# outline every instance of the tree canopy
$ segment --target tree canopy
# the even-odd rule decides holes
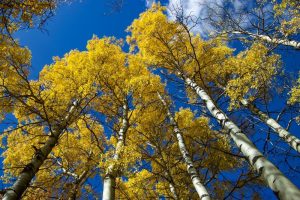
[[[182,11],[186,8],[178,6],[175,19],[168,17],[167,8],[158,3],[154,3],[128,26],[126,40],[113,37],[92,37],[87,43],[85,50],[72,50],[61,57],[54,57],[52,64],[45,65],[36,80],[29,78],[32,57],[29,49],[20,45],[11,34],[25,28],[41,27],[54,12],[60,1],[5,1],[0,4],[1,15],[0,52],[0,122],[13,118],[14,124],[5,127],[1,134],[2,162],[3,173],[1,179],[3,186],[1,193],[3,199],[101,199],[105,200],[126,199],[267,199],[266,191],[273,193],[273,198],[296,200],[300,198],[299,179],[300,145],[299,133],[300,79],[296,72],[289,73],[285,61],[286,52],[280,51],[280,45],[296,52],[298,57],[300,23],[299,1],[254,1],[252,9],[239,10],[240,16],[268,13],[268,16],[260,15],[250,19],[261,24],[262,16],[266,18],[266,24],[272,24],[268,29],[257,27],[261,31],[254,34],[253,29],[239,25],[239,21],[233,21],[237,11],[233,11],[230,2],[222,3],[223,13],[218,9],[212,10],[211,4],[207,5],[207,10],[216,13],[216,17],[205,19],[214,27],[209,37],[204,37],[195,30],[198,20]]]

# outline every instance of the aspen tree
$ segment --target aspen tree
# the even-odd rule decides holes
[[[278,136],[290,145],[295,151],[300,152],[300,139],[293,134],[283,128],[277,121],[272,118],[255,106],[253,101],[256,99],[263,98],[264,94],[268,87],[272,87],[271,82],[273,81],[279,66],[278,62],[279,56],[277,55],[268,55],[268,49],[263,45],[258,43],[254,43],[250,49],[240,53],[234,58],[229,59],[228,64],[230,68],[232,76],[228,81],[222,81],[227,83],[220,87],[225,89],[226,94],[230,97],[231,102],[230,107],[233,108],[237,108],[241,105],[247,108],[263,122],[278,134]]]
[[[145,171],[146,170],[139,171],[133,170],[139,168],[139,164],[136,165],[128,176],[128,181],[123,182],[118,185],[117,194],[118,198],[148,197],[145,192],[153,198],[160,196],[167,198],[177,199],[197,199],[199,197],[193,185],[185,163],[179,150],[177,139],[173,132],[173,126],[168,122],[166,114],[164,110],[159,109],[144,113],[145,117],[141,118],[138,122],[138,126],[134,131],[135,134],[131,134],[127,140],[131,144],[138,147],[134,149],[140,152],[143,160],[151,166],[151,170]],[[198,158],[193,162],[197,172],[203,177],[204,175],[199,172],[204,169],[208,171],[205,176],[209,182],[215,182],[216,186],[224,183],[220,180],[214,180],[220,171],[229,171],[239,164],[237,161],[221,151],[215,151],[213,147],[219,147],[225,152],[230,150],[229,141],[224,137],[216,137],[213,131],[209,128],[207,119],[203,117],[195,118],[192,112],[187,109],[181,109],[175,116],[178,120],[180,129],[184,131],[185,142],[191,157]],[[217,195],[224,194],[227,190],[221,187],[216,190],[212,189],[213,197],[223,197]],[[200,146],[194,142],[198,140],[203,141],[206,146]],[[147,192],[152,190],[155,188],[154,192]]]
[[[300,23],[300,8],[298,0],[284,0],[279,2],[274,0],[257,0],[248,2],[236,1],[241,6],[236,6],[234,1],[224,1],[221,5],[217,4],[213,4],[207,5],[208,16],[206,22],[214,27],[214,34],[224,34],[229,35],[232,39],[237,39],[243,42],[249,41],[260,41],[267,44],[273,48],[285,46],[296,50],[300,50],[300,42],[296,39],[300,29],[299,25]]]
[[[117,190],[118,198],[134,198],[134,196],[148,196],[143,193],[156,187],[155,192],[148,194],[152,196],[160,195],[166,198],[179,199],[200,198],[192,183],[191,178],[181,154],[176,136],[173,132],[173,127],[169,122],[166,111],[162,103],[159,101],[153,103],[151,107],[146,108],[143,113],[138,113],[137,125],[134,130],[134,134],[128,136],[127,141],[132,146],[136,146],[133,151],[139,151],[142,157],[145,162],[151,164],[151,170],[141,172],[133,170],[140,167],[133,167],[132,175],[128,176],[129,180],[121,183],[117,186],[121,189]],[[198,157],[197,161],[194,165],[197,174],[204,168],[208,170],[207,174],[211,174],[212,178],[221,171],[230,170],[236,161],[231,159],[219,152],[213,150],[209,147],[216,146],[221,148],[225,151],[229,151],[229,146],[225,138],[220,138],[216,139],[213,131],[209,128],[207,119],[203,118],[195,119],[192,112],[188,110],[182,110],[175,115],[178,117],[180,130],[184,130],[184,134],[187,149],[191,158]],[[197,139],[206,143],[207,148],[198,145],[194,143]],[[150,184],[144,185],[142,179],[142,174],[147,174],[144,181]],[[221,189],[213,192],[221,193]]]
[[[205,199],[209,200],[210,198],[210,196],[205,187],[201,181],[195,168],[191,158],[186,148],[186,145],[184,141],[182,133],[178,127],[170,111],[166,102],[162,96],[158,93],[158,95],[164,106],[166,107],[167,111],[168,118],[170,119],[170,122],[174,128],[174,135],[175,133],[178,141],[178,145],[181,153],[186,165],[187,165],[187,170],[190,176],[194,186],[198,194],[200,199]]]
[[[237,156],[248,159],[250,166],[256,170],[280,199],[299,199],[300,192],[257,148],[239,126],[224,113],[226,105],[221,107],[216,96],[224,92],[222,98],[229,101],[229,110],[236,109],[242,104],[258,116],[293,147],[298,152],[299,140],[288,132],[278,123],[256,107],[254,101],[266,92],[261,88],[268,86],[277,72],[279,57],[274,54],[270,54],[264,42],[256,42],[247,50],[235,55],[234,50],[228,47],[226,38],[217,37],[206,41],[195,35],[179,16],[176,22],[168,21],[163,8],[156,4],[133,22],[132,26],[128,29],[131,34],[128,38],[131,49],[131,53],[125,53],[122,49],[123,42],[114,38],[94,38],[88,42],[86,51],[73,50],[61,58],[55,58],[53,64],[44,67],[37,81],[29,81],[28,76],[31,56],[28,49],[22,48],[11,40],[10,34],[22,27],[32,27],[36,24],[42,24],[60,1],[24,1],[19,4],[11,1],[0,3],[0,8],[5,7],[0,24],[1,31],[0,76],[0,115],[2,119],[11,112],[17,121],[17,126],[8,128],[3,135],[5,177],[6,183],[16,182],[5,191],[4,199],[62,198],[66,199],[89,198],[94,191],[87,185],[87,181],[101,171],[103,182],[103,199],[135,198],[152,199],[158,198],[185,199],[209,199],[208,190],[212,198],[226,198],[232,194],[234,190],[227,187],[229,183],[217,176],[240,167],[241,162],[237,161],[234,153],[231,153],[230,136],[244,156]],[[169,77],[184,85],[186,94],[191,100],[200,98],[213,122],[217,121],[220,125],[214,128],[207,118],[199,115],[188,109],[180,109],[172,115],[167,101],[157,98],[157,93],[165,95],[165,84],[162,85],[157,68],[168,72]],[[298,47],[291,39],[299,30],[298,22],[299,14],[298,4],[293,0],[289,1],[283,0],[274,7],[275,15],[283,18],[278,26],[279,33],[273,37],[264,35],[252,35],[244,30],[243,34],[269,43]],[[104,124],[113,128],[113,134],[106,145],[103,127],[99,122],[104,118]],[[293,104],[298,103],[298,84],[292,89],[289,103]],[[236,187],[243,186],[238,179]],[[201,178],[203,184],[198,187]],[[6,7],[11,13],[6,13]]]
[[[299,34],[300,14],[300,7],[296,0],[278,2],[274,1],[254,1],[254,6],[248,6],[251,8],[246,8],[248,4],[240,1],[241,7],[237,10],[233,9],[234,5],[230,2],[225,1],[223,5],[206,5],[209,12],[214,13],[214,17],[208,19],[207,23],[216,26],[215,35],[221,35],[224,33],[234,38],[238,34],[238,39],[242,42],[248,44],[250,39],[252,43],[252,48],[245,52],[240,53],[239,57],[246,57],[242,60],[238,59],[236,63],[231,63],[232,72],[236,77],[229,81],[227,85],[223,85],[227,90],[227,94],[235,101],[232,95],[242,95],[236,102],[249,110],[253,114],[259,117],[259,119],[273,130],[281,138],[289,144],[295,151],[300,152],[300,140],[296,135],[286,130],[281,124],[257,107],[252,100],[258,98],[256,94],[258,83],[264,87],[264,90],[269,87],[272,80],[276,75],[276,68],[274,64],[276,63],[276,55],[268,56],[270,50],[278,46],[287,46],[296,49],[300,49],[300,42],[294,39]],[[247,84],[240,84],[242,80],[251,77],[252,81]],[[253,50],[260,45],[261,56],[257,55],[258,51]],[[246,62],[251,56],[256,55],[256,59],[251,58],[251,62]],[[224,8],[225,2],[229,3],[228,8]],[[247,88],[248,91],[241,91],[242,87]],[[236,91],[238,86],[240,89],[240,94]],[[251,96],[246,99],[245,96]],[[255,83],[255,85],[249,85]]]
[[[104,178],[103,189],[103,198],[101,199],[106,200],[115,199],[115,194],[116,180],[117,174],[116,167],[114,163],[113,163],[108,166],[107,171]],[[114,155],[113,156],[113,160],[115,161],[119,161],[120,157],[120,153],[125,145],[125,136],[127,131],[129,127],[128,116],[128,108],[126,104],[123,105],[123,106],[121,122],[121,126],[119,130],[118,135],[117,142]]]
[[[141,53],[150,64],[156,66],[162,66],[168,69],[184,81],[187,87],[191,89],[204,103],[206,107],[212,115],[219,123],[222,127],[226,129],[233,140],[240,149],[243,154],[248,158],[250,163],[258,172],[262,173],[262,177],[271,189],[282,199],[296,199],[300,197],[300,190],[291,182],[269,161],[261,153],[236,124],[228,118],[226,114],[221,110],[217,106],[205,89],[206,85],[211,77],[215,76],[213,73],[215,69],[223,70],[218,72],[219,74],[226,69],[221,69],[223,67],[218,60],[226,61],[230,50],[220,52],[221,48],[223,50],[227,48],[222,46],[222,41],[214,41],[205,42],[192,36],[187,28],[175,22],[168,22],[166,16],[164,15],[160,6],[154,5],[153,7],[141,15],[139,19],[134,21],[130,28],[131,34],[128,40],[132,45],[132,49],[137,47]],[[206,77],[205,70],[209,70],[210,74]],[[202,49],[201,46],[208,46],[206,49]],[[199,78],[196,82],[194,77]],[[151,45],[155,42],[155,46]],[[204,68],[204,72],[200,70]]]
[[[41,198],[47,198],[57,196],[68,196],[67,193],[73,194],[73,196],[80,194],[81,186],[84,185],[85,181],[88,177],[92,177],[100,159],[103,143],[99,138],[103,138],[103,128],[96,122],[88,118],[86,119],[82,119],[68,129],[68,133],[62,136],[58,145],[54,147],[54,148],[48,159],[43,164],[41,170],[36,174],[36,178],[32,184],[33,187],[28,188],[22,198],[24,199]],[[45,127],[33,125],[29,125],[11,131],[7,137],[8,147],[4,154],[5,180],[7,181],[17,176],[20,172],[22,166],[26,164],[30,157],[44,142],[46,138]],[[87,126],[84,120],[89,121],[89,126]]]
[[[119,70],[114,71],[117,74],[111,73],[107,75],[112,76],[119,76],[117,84],[113,82],[108,88],[110,89],[114,88],[121,91],[119,99],[127,99],[123,101],[125,104],[119,104],[119,106],[122,110],[120,120],[121,125],[120,126],[117,136],[110,139],[116,138],[115,144],[115,149],[113,154],[111,160],[106,160],[107,164],[105,164],[107,171],[105,175],[104,184],[103,199],[114,199],[115,193],[114,187],[116,182],[116,178],[121,175],[119,175],[121,169],[125,167],[132,162],[136,161],[136,156],[131,154],[132,155],[127,155],[126,152],[131,149],[130,145],[126,143],[125,147],[125,139],[127,142],[128,135],[130,135],[130,129],[129,125],[133,123],[136,119],[129,118],[129,113],[144,111],[144,106],[147,106],[147,102],[151,102],[153,98],[152,95],[153,93],[163,86],[160,85],[160,80],[157,76],[153,76],[144,66],[145,65],[140,65],[134,57],[129,57],[129,66],[125,68],[125,63],[119,66]],[[129,100],[133,103],[134,109],[129,110]],[[111,103],[112,106],[116,105],[119,103],[116,101]],[[120,73],[120,71],[124,71],[124,73]],[[116,91],[112,94],[115,95]]]
[[[48,138],[43,145],[38,148],[32,161],[28,163],[19,176],[12,189],[8,189],[3,199],[13,199],[20,198],[23,193],[27,188],[31,181],[55,146],[62,135],[72,123],[76,122],[82,113],[86,110],[90,108],[91,101],[93,101],[97,95],[98,86],[95,82],[95,79],[99,72],[96,71],[95,68],[89,68],[91,61],[89,60],[86,52],[71,51],[71,52],[61,59],[56,58],[54,64],[50,66],[46,66],[41,73],[39,82],[35,83],[36,88],[43,88],[43,91],[35,90],[36,94],[43,100],[42,103],[38,103],[33,99],[29,99],[25,102],[18,102],[19,106],[18,110],[15,112],[15,116],[20,122],[36,122],[43,120],[49,129]],[[100,44],[97,58],[100,63],[107,65],[111,60],[107,57],[107,53],[105,47],[105,38],[102,43],[102,52]]]

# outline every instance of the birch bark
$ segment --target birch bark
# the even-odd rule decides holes
[[[5,193],[3,197],[3,200],[15,200],[20,199],[25,190],[29,187],[31,181],[34,177],[37,172],[48,156],[51,152],[54,147],[57,143],[60,135],[64,132],[70,119],[74,114],[76,106],[77,106],[77,102],[74,102],[72,106],[70,108],[67,115],[62,123],[59,127],[55,127],[52,133],[49,137],[45,143],[35,154],[30,163],[26,165],[11,188],[8,188]]]
[[[295,136],[281,126],[277,121],[270,117],[265,113],[257,108],[254,104],[249,103],[249,101],[245,99],[243,99],[239,102],[245,107],[248,108],[251,112],[253,114],[259,117],[259,119],[267,125],[276,133],[277,133],[280,138],[281,138],[290,145],[293,149],[299,153],[300,153],[300,139]],[[226,90],[225,87],[219,85],[219,87],[225,91]]]
[[[198,175],[196,168],[195,168],[192,160],[187,150],[182,133],[178,127],[176,122],[173,116],[170,111],[168,106],[166,102],[160,94],[158,92],[158,95],[161,101],[167,110],[167,114],[171,124],[173,127],[173,131],[177,138],[180,152],[181,152],[182,156],[187,167],[188,174],[190,175],[192,182],[201,200],[210,200],[210,197],[208,192],[205,187],[201,182],[200,178]]]
[[[177,200],[179,199],[174,186],[172,183],[169,183],[170,190],[172,194],[174,199]]]
[[[207,93],[194,81],[188,77],[180,73],[179,74],[184,80],[187,86],[194,90],[196,93],[202,100],[205,104],[208,110],[209,110],[213,117],[215,117],[223,128],[227,129],[231,137],[236,144],[240,149],[243,154],[248,157],[250,164],[256,169],[258,173],[261,173],[262,177],[278,198],[284,200],[295,200],[300,199],[300,191],[290,180],[286,178],[282,172],[269,161],[263,155],[240,129],[239,129],[237,125],[230,120],[225,113],[224,113],[215,105],[213,101]]]
[[[230,33],[236,34],[240,34],[249,35],[250,37],[260,39],[267,42],[275,44],[280,45],[288,46],[299,50],[300,48],[300,42],[294,40],[282,39],[276,38],[272,38],[269,36],[268,35],[256,34],[250,32],[244,31],[233,31]]]
[[[102,200],[114,200],[115,198],[115,192],[116,178],[115,165],[113,162],[108,168],[104,178],[103,185],[103,195]],[[128,128],[129,127],[128,116],[128,108],[126,104],[123,105],[122,123],[121,127],[118,133],[118,139],[116,147],[114,157],[113,155],[113,160],[118,161],[120,157],[120,152],[125,144],[124,143],[125,136]]]
[[[248,108],[254,114],[258,116],[260,120],[261,120],[276,132],[280,138],[281,138],[289,144],[293,149],[299,153],[300,153],[300,139],[293,135],[285,129],[276,121],[272,118],[271,118],[266,114],[260,110],[254,105],[250,103],[245,99],[241,100],[242,105]]]

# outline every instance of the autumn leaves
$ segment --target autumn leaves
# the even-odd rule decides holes
[[[86,51],[73,50],[61,58],[55,58],[53,64],[44,67],[37,81],[28,80],[28,67],[30,63],[30,55],[27,49],[3,42],[1,48],[1,76],[2,114],[12,113],[17,121],[17,126],[10,128],[3,136],[5,145],[4,155],[5,181],[14,185],[5,192],[4,199],[30,199],[37,198],[46,199],[51,197],[69,199],[98,197],[93,188],[86,182],[100,174],[103,181],[102,200],[119,199],[134,199],[138,197],[145,199],[153,199],[161,196],[174,199],[199,199],[222,198],[228,189],[221,186],[227,182],[219,178],[220,172],[229,172],[244,164],[245,159],[259,173],[268,186],[282,199],[296,199],[300,197],[300,193],[296,186],[283,175],[258,149],[239,126],[226,115],[226,106],[217,105],[219,96],[229,99],[228,110],[234,110],[244,106],[267,122],[271,128],[280,126],[251,104],[254,100],[264,95],[278,70],[280,56],[269,52],[267,47],[261,42],[256,42],[244,51],[234,56],[234,50],[228,47],[226,38],[220,37],[205,40],[191,32],[183,21],[170,21],[164,13],[164,8],[154,3],[152,8],[141,14],[128,29],[129,33],[127,41],[130,46],[130,53],[125,53],[122,48],[122,42],[114,38],[100,38],[95,37],[88,42]],[[168,94],[168,83],[162,83],[163,78],[177,82],[191,100],[199,100],[207,112],[204,118],[197,109],[179,109],[174,101],[180,92]],[[282,132],[278,131],[278,135],[292,146],[299,140],[294,136],[281,136]],[[232,153],[233,145],[231,139],[243,155]],[[293,103],[297,102],[297,87],[291,99]],[[157,69],[168,71],[162,75]],[[11,52],[6,55],[7,49]],[[284,135],[293,135],[288,132]],[[293,141],[288,140],[293,137]]]

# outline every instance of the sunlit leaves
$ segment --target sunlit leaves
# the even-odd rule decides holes
[[[30,64],[31,60],[31,53],[27,48],[23,48],[12,42],[8,38],[4,36],[0,36],[0,93],[1,97],[0,99],[1,105],[0,110],[1,108],[0,118],[3,118],[4,113],[11,112],[16,98],[23,99],[23,96],[29,95],[27,78],[28,72],[28,68]]]
[[[280,2],[282,3],[278,3],[274,1],[275,3],[274,8],[276,15],[277,16],[281,17],[283,19],[280,27],[279,28],[280,31],[286,36],[295,34],[299,33],[300,27],[300,6],[298,1],[296,0],[284,0]]]
[[[300,103],[300,77],[299,77],[296,85],[292,88],[291,93],[291,95],[289,101],[291,104]]]
[[[239,102],[243,99],[247,99],[251,101],[265,93],[271,85],[271,81],[276,74],[279,68],[279,55],[268,55],[268,49],[263,45],[258,43],[254,43],[250,49],[240,53],[235,57],[230,59],[227,64],[231,77],[226,86],[226,90],[227,94],[231,99],[231,107],[239,107]]]
[[[142,56],[150,66],[164,67],[175,73],[179,72],[194,78],[197,84],[206,88],[214,85],[226,90],[227,95],[231,98],[231,107],[238,107],[240,100],[245,99],[253,100],[270,87],[272,78],[276,75],[279,67],[279,56],[270,54],[267,49],[263,44],[255,43],[247,50],[235,56],[233,54],[234,49],[230,49],[226,43],[226,38],[216,38],[206,41],[201,39],[199,35],[195,35],[189,31],[187,27],[182,23],[169,21],[163,12],[163,8],[158,5],[154,5],[151,9],[140,15],[140,18],[134,21],[129,29],[131,36],[127,38],[133,49],[137,45],[139,51]],[[157,45],[150,45],[150,42]],[[192,94],[188,92],[191,98]]]
[[[53,196],[66,198],[81,175],[85,175],[82,183],[97,173],[104,176],[108,174],[117,179],[118,197],[123,198],[148,197],[152,199],[160,196],[173,198],[176,192],[180,199],[195,199],[195,192],[179,147],[173,124],[167,116],[167,110],[159,101],[157,93],[167,95],[165,87],[168,83],[162,84],[157,68],[162,68],[176,76],[171,77],[181,85],[186,76],[190,77],[213,98],[218,95],[231,108],[238,108],[241,100],[245,99],[250,102],[266,94],[279,68],[279,56],[270,53],[266,46],[258,42],[236,55],[234,49],[230,48],[226,37],[204,40],[199,35],[193,34],[185,24],[180,21],[170,21],[165,14],[165,9],[158,4],[154,6],[142,14],[129,28],[130,35],[127,39],[132,49],[129,53],[123,52],[123,41],[115,38],[101,38],[94,37],[88,42],[86,51],[72,50],[61,58],[55,57],[53,63],[44,67],[37,81],[29,81],[27,77],[31,58],[29,50],[4,40],[0,47],[1,76],[2,114],[12,113],[17,120],[18,125],[9,129],[3,137],[5,175],[2,179],[8,182],[15,178],[44,144],[46,140],[52,137],[55,130],[61,131],[57,143],[32,182],[33,187],[27,190],[26,198],[33,198],[33,192],[38,199]],[[173,114],[200,178],[207,182],[207,188],[216,190],[218,199],[225,195],[227,188],[220,187],[221,181],[219,175],[239,167],[243,163],[235,158],[240,155],[233,154],[228,135],[206,117],[202,116],[193,109],[181,109]],[[290,103],[297,103],[299,96],[298,84],[291,92]],[[193,96],[193,91],[187,89],[185,94],[198,103],[198,97]],[[31,24],[32,16],[25,14],[21,19],[25,22]],[[100,122],[104,124],[109,131],[105,133]],[[69,111],[73,104],[76,108],[74,112]],[[286,4],[280,9],[284,9],[293,4]],[[91,187],[86,187],[86,191],[92,191]],[[127,122],[124,129],[123,121]]]
[[[1,33],[5,32],[9,34],[21,28],[24,28],[36,26],[42,26],[48,18],[53,15],[53,10],[56,8],[58,1],[54,0],[13,0],[15,1],[8,0],[4,0],[0,2],[1,16],[0,23]]]
[[[105,139],[102,126],[88,116],[86,116],[70,126],[66,133],[61,138],[58,145],[54,147],[53,151],[37,174],[33,185],[35,186],[28,191],[26,195],[29,200],[32,195],[31,193],[39,193],[45,198],[50,197],[48,196],[62,195],[64,190],[68,191],[75,182],[85,171],[89,171],[86,178],[96,175],[91,173],[99,163],[104,146]],[[3,154],[4,158],[5,176],[7,181],[12,178],[18,175],[34,154],[38,153],[38,149],[42,146],[51,133],[44,126],[30,125],[17,127],[15,130],[10,131],[7,137],[7,143],[5,152]],[[42,189],[49,192],[39,192],[39,188],[43,188]]]

